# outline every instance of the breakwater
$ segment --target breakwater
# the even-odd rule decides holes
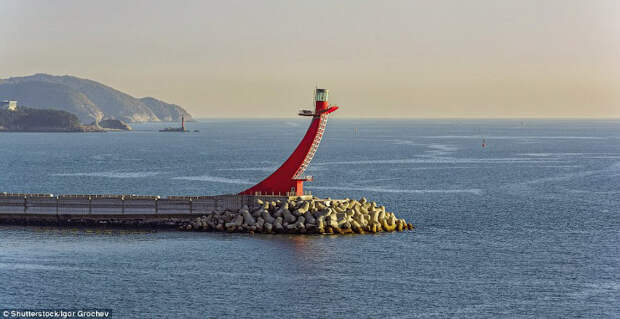
[[[414,228],[411,224],[387,211],[385,207],[363,199],[358,200],[344,199],[321,199],[311,196],[230,195],[208,196],[171,196],[164,198],[157,196],[123,195],[64,195],[42,194],[14,194],[0,193],[0,224],[67,226],[86,226],[148,228],[166,228],[187,231],[215,231],[259,233],[356,233],[409,230]]]

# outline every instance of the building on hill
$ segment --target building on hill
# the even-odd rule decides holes
[[[17,101],[5,100],[3,100],[0,109],[3,109],[11,111],[15,111],[17,108]]]

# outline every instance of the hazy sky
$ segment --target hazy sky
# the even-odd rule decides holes
[[[338,117],[538,117],[620,117],[620,1],[471,0],[467,1],[316,1],[48,1],[0,0],[0,78],[38,73],[65,74],[96,80],[137,97],[152,96],[181,105],[198,117],[253,117],[294,116],[298,106],[310,106],[314,84],[330,89],[330,102],[341,105]]]

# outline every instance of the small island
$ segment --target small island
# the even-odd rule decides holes
[[[4,108],[0,109],[0,131],[29,132],[84,132],[89,130],[86,127],[82,126],[75,115],[65,111],[46,109],[37,109],[25,107],[17,108]]]
[[[132,127],[124,121],[116,119],[104,119],[98,122],[94,122],[89,126],[94,126],[107,131],[131,131]]]
[[[111,119],[105,119],[98,122],[96,121],[88,125],[82,125],[76,115],[66,111],[50,109],[42,109],[26,107],[21,106],[17,108],[17,101],[12,101],[6,100],[2,102],[0,109],[0,132],[95,132],[118,131],[124,130],[127,131],[132,130],[131,126],[121,120]]]

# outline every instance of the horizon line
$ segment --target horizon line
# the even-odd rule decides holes
[[[620,120],[620,116],[614,117],[599,117],[593,116],[589,117],[585,116],[567,116],[533,117],[396,117],[388,116],[390,117],[383,116],[371,117],[373,116],[363,117],[337,116],[330,119],[366,119],[373,120],[371,119],[394,120]],[[248,117],[219,116],[207,117],[192,116],[193,120],[229,119],[241,119],[250,120],[254,119],[258,120],[265,119],[300,119],[300,117],[288,116],[270,116]]]

